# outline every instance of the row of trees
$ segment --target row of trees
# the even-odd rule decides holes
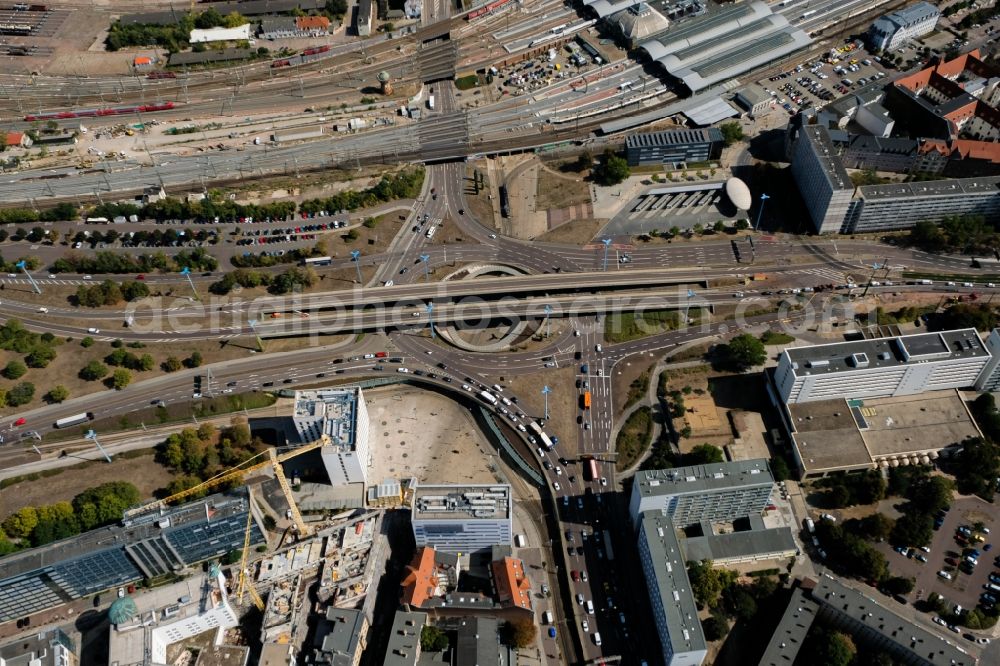
[[[107,280],[99,284],[90,286],[82,285],[78,287],[73,301],[76,305],[86,307],[97,307],[111,305],[117,305],[124,301],[133,301],[149,296],[150,290],[144,281],[127,280],[119,284],[110,280]]]
[[[277,275],[245,269],[238,269],[226,274],[219,280],[210,284],[209,291],[214,294],[223,295],[230,293],[237,286],[244,288],[253,288],[261,286],[267,286],[269,293],[278,295],[291,293],[316,284],[319,278],[315,270],[310,267],[304,268],[292,267]]]
[[[212,7],[204,11],[196,13],[192,12],[181,15],[176,23],[164,25],[152,24],[127,24],[117,20],[113,23],[105,40],[105,44],[108,50],[113,51],[135,46],[159,46],[176,53],[189,45],[189,37],[192,29],[208,29],[216,27],[234,28],[246,24],[248,20],[236,11],[224,16]]]
[[[40,210],[18,208],[0,209],[0,224],[22,224],[40,222],[52,222],[78,219],[79,210],[75,205],[63,203],[48,209]]]
[[[767,576],[756,577],[752,583],[746,584],[737,582],[737,572],[714,567],[709,559],[699,562],[688,561],[687,568],[693,594],[700,608],[707,608],[711,614],[701,622],[707,640],[712,641],[720,640],[728,634],[730,619],[749,621],[753,620],[763,608],[770,605],[779,591],[778,583],[774,578]]]
[[[836,474],[816,481],[815,486],[824,489],[820,501],[826,508],[841,508],[850,506],[871,504],[885,498],[888,484],[879,471],[871,470],[866,472],[851,474]]]
[[[138,503],[141,499],[138,489],[130,482],[114,481],[87,489],[75,496],[71,502],[64,501],[38,507],[27,506],[6,517],[2,524],[5,535],[21,545],[35,547],[119,521],[125,509]]]
[[[162,252],[138,255],[100,251],[92,255],[85,255],[71,252],[56,260],[49,269],[54,273],[97,273],[108,274],[141,273],[158,271],[163,272],[178,272],[184,268],[202,271],[214,271],[218,266],[217,260],[202,248],[196,248],[191,251],[182,251],[171,257]]]
[[[336,193],[330,197],[306,200],[300,204],[299,211],[307,213],[316,213],[324,210],[330,212],[345,210],[354,210],[374,206],[380,203],[401,199],[410,199],[418,197],[423,184],[425,170],[421,168],[412,168],[393,174],[384,176],[373,186],[362,191],[348,190]]]
[[[937,252],[960,251],[968,253],[992,253],[992,248],[996,246],[999,239],[997,225],[987,221],[983,216],[977,215],[948,216],[938,223],[927,221],[918,222],[911,230],[908,236],[909,243],[929,252]]]
[[[310,248],[294,248],[279,256],[248,253],[243,255],[233,255],[230,260],[233,265],[240,268],[251,268],[266,267],[292,263],[298,263],[307,258],[324,256],[328,255],[325,240],[320,240]],[[354,228],[347,232],[357,238],[358,233]]]
[[[26,330],[19,320],[11,319],[0,326],[0,349],[24,355],[23,361],[15,359],[8,362],[0,372],[5,379],[17,380],[24,376],[31,368],[41,369],[46,367],[58,356],[55,348],[59,341],[52,333],[39,334]],[[35,386],[30,382],[21,382],[7,389],[0,389],[0,406],[20,406],[31,402],[35,395]]]

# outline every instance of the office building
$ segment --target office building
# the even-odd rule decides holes
[[[791,159],[792,174],[800,192],[807,193],[803,198],[817,233],[841,232],[852,201],[853,185],[830,139],[826,129],[818,125],[807,125],[799,128]]]
[[[239,618],[229,602],[226,580],[217,566],[213,566],[208,575],[185,580],[149,595],[140,595],[134,599],[128,596],[116,599],[107,613],[112,626],[109,632],[109,664],[167,664],[167,650],[169,646],[209,631],[221,632],[239,624]]]
[[[79,663],[76,654],[76,649],[74,643],[61,629],[55,628],[41,631],[32,635],[17,639],[9,643],[0,646],[0,666],[75,666]]]
[[[681,129],[631,135],[626,138],[626,155],[629,166],[665,165],[669,168],[677,168],[682,164],[690,162],[705,162],[719,157],[724,141],[720,129],[713,127],[701,129]]]
[[[871,650],[886,653],[897,663],[915,666],[975,666],[979,660],[958,644],[960,636],[946,638],[897,613],[886,598],[877,600],[827,574],[822,574],[817,581],[803,580],[800,588],[795,590],[783,616],[759,664],[763,666],[786,666],[795,663],[809,630],[816,621],[827,627],[847,633],[856,643],[867,647]]]
[[[861,340],[790,348],[783,351],[774,374],[774,383],[781,401],[790,404],[835,398],[872,398],[918,394],[926,391],[972,387],[991,357],[990,351],[985,347],[974,328],[958,330]]]
[[[416,666],[421,652],[420,641],[421,632],[427,621],[427,614],[422,612],[414,612],[402,610],[397,610],[394,616],[392,628],[387,644],[385,656],[381,662],[382,666]]]
[[[944,180],[862,186],[858,188],[844,225],[843,233],[862,233],[906,229],[922,221],[938,221],[951,216],[981,216],[990,220],[1000,216],[1000,175],[989,177],[948,179]]]
[[[659,636],[664,664],[668,666],[700,666],[707,654],[706,643],[698,615],[697,607],[686,570],[686,560],[680,548],[673,523],[665,512],[652,510],[642,513],[637,525],[639,529],[638,547],[641,565],[647,582],[654,622]]]
[[[766,506],[774,481],[766,458],[659,470],[644,470],[635,474],[630,502],[630,515],[636,524],[641,513],[648,511],[665,511],[675,524],[685,526],[705,520],[726,520],[761,512]]]
[[[1000,329],[994,328],[985,341],[985,345],[991,354],[991,357],[982,370],[976,382],[975,387],[977,391],[986,392],[994,392],[1000,390]]]
[[[293,421],[300,443],[305,444],[318,440],[324,435],[330,438],[330,443],[321,449],[321,456],[331,484],[335,486],[366,482],[371,459],[369,444],[369,419],[366,404],[361,389],[356,387],[296,391],[293,412]]]
[[[896,49],[912,39],[925,35],[933,31],[941,14],[937,7],[927,2],[918,2],[885,15],[876,20],[869,29],[867,37],[868,44],[873,51],[891,51]]]
[[[467,554],[490,549],[494,545],[510,545],[512,541],[512,509],[509,485],[418,485],[415,491],[411,519],[412,528],[417,548],[428,546],[443,552]]]

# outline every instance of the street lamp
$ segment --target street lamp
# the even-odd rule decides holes
[[[360,268],[360,263],[359,258],[361,254],[359,250],[352,250],[350,253],[352,259],[355,263],[357,271],[358,276],[358,280],[359,286],[362,282],[362,276]]]
[[[432,315],[433,315],[433,302],[428,302],[426,306],[426,310],[428,314],[428,322],[432,338],[433,339],[436,337],[435,332]]]
[[[196,300],[200,300],[200,298],[191,277],[191,272],[189,267],[183,267],[181,271],[181,275],[185,276],[194,295]]]
[[[541,389],[544,399],[544,420],[548,421],[549,417],[549,413],[548,396],[551,392],[551,389],[546,385]]]
[[[604,246],[604,250],[603,269],[606,273],[607,267],[608,251],[612,240],[611,238],[606,238],[601,239]]]
[[[546,316],[545,318],[546,328],[546,338],[550,337],[550,317],[552,313],[552,307],[546,303],[543,308]]]
[[[420,262],[423,262],[425,270],[425,281],[429,281],[429,263],[430,255],[424,254],[419,256]]]
[[[97,437],[96,431],[92,429],[89,429],[84,436],[85,438],[93,441],[99,450],[103,455],[108,463],[112,462],[110,457],[106,451],[100,444]]]
[[[764,207],[764,203],[770,198],[766,193],[762,193],[760,198],[761,204],[756,222],[754,226],[754,231],[758,230],[762,215]]]
[[[248,324],[255,337],[258,347],[259,351],[264,352],[264,345],[262,340],[256,328],[257,320],[255,319],[249,319]]]
[[[41,290],[39,286],[27,269],[25,260],[21,260],[16,263],[16,267],[22,270],[28,279],[37,294],[42,294]]]

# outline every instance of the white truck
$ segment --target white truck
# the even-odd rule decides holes
[[[526,546],[526,538],[524,534],[516,534],[515,537],[515,544],[518,548],[522,548]]]
[[[435,99],[434,95],[430,95],[428,99],[428,107],[431,111],[435,109]]]

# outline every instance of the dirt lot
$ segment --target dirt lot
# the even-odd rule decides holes
[[[599,231],[607,222],[607,220],[595,219],[588,219],[584,220],[573,220],[535,238],[538,241],[582,245],[588,245]]]
[[[554,390],[548,395],[549,421],[545,428],[547,434],[557,436],[566,443],[568,452],[573,450],[580,431],[576,421],[578,410],[579,393],[573,388],[578,368],[573,365],[566,367],[546,370],[536,374],[507,377],[504,384],[510,387],[512,393],[519,397],[519,408],[531,417],[541,418],[544,414],[544,399],[540,391],[545,384]]]
[[[466,175],[465,200],[467,208],[467,214],[480,222],[484,226],[499,230],[493,207],[493,202],[489,199],[490,187],[489,173],[484,160],[480,160],[467,166]],[[474,190],[471,185],[475,170],[479,172],[483,179],[484,186],[478,194],[474,194]]]
[[[590,185],[579,174],[567,173],[561,173],[543,166],[538,170],[537,179],[537,194],[535,210],[544,210],[561,208],[590,201]]]
[[[457,403],[435,392],[400,386],[365,392],[371,427],[370,443],[374,470],[370,477],[375,482],[388,477],[400,479],[414,476],[424,483],[489,483],[495,480],[487,465],[491,448],[473,421],[470,413]],[[454,465],[455,460],[462,460],[462,465]]]
[[[142,497],[152,497],[154,491],[163,488],[174,478],[168,470],[154,461],[152,449],[143,455],[134,457],[115,456],[111,463],[99,462],[90,462],[64,469],[58,474],[52,477],[18,483],[0,490],[0,519],[25,506],[37,506],[71,499],[81,491],[110,481],[128,480],[137,487]]]

